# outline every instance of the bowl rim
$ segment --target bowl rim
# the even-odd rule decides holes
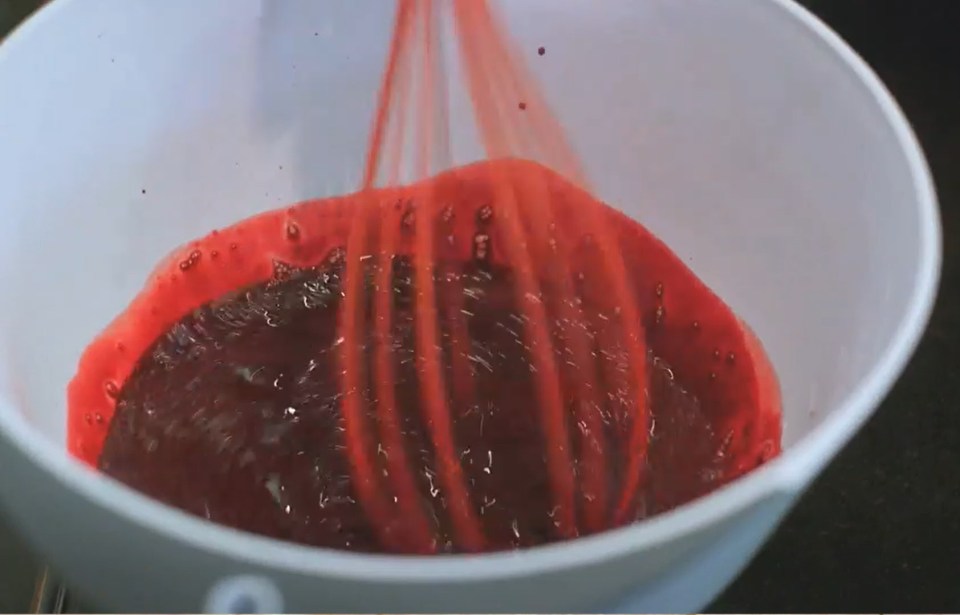
[[[761,5],[772,7],[822,45],[857,79],[880,109],[908,163],[916,200],[920,239],[919,267],[907,307],[890,341],[873,366],[826,418],[776,459],[721,489],[649,520],[575,540],[555,543],[520,551],[473,555],[409,556],[352,553],[285,542],[222,526],[160,503],[102,475],[69,456],[65,449],[51,451],[50,440],[31,427],[10,399],[0,399],[0,430],[27,460],[67,488],[135,526],[171,540],[256,567],[354,581],[398,583],[483,582],[583,566],[658,546],[702,531],[771,494],[797,495],[860,427],[887,394],[915,350],[930,318],[937,293],[941,263],[942,240],[938,205],[930,170],[911,126],[889,91],[863,59],[820,19],[793,0],[771,0]],[[43,7],[0,42],[0,63],[12,45],[17,45],[72,0],[58,0]]]

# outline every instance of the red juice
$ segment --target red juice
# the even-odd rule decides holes
[[[745,324],[649,231],[555,173],[534,163],[507,158],[454,169],[417,184],[304,203],[252,217],[186,245],[159,265],[134,301],[87,349],[69,389],[68,448],[76,457],[151,497],[212,521],[275,538],[316,546],[372,552],[422,553],[499,550],[532,546],[592,533],[661,513],[716,489],[780,453],[780,402],[777,381],[758,341]],[[646,378],[635,379],[623,316],[602,275],[600,241],[577,222],[585,212],[604,220],[625,267],[627,287],[638,310]],[[531,238],[528,278],[536,281],[537,295],[529,298],[512,257],[496,181],[499,172],[516,178],[518,221]],[[343,337],[347,237],[361,204],[373,221],[354,299],[355,340]],[[546,429],[540,388],[544,356],[557,368],[555,382],[564,413],[560,431]],[[426,351],[417,343],[425,325],[416,312],[429,285],[434,346]],[[415,272],[424,237],[413,230],[418,223],[427,229],[432,247],[430,285]],[[439,390],[447,432],[438,431],[437,416],[424,412],[424,395]],[[572,499],[557,499],[556,459],[566,459],[565,478],[574,488]],[[539,304],[546,338],[534,339],[524,300]],[[557,245],[565,246],[564,275],[558,274]],[[354,390],[344,388],[345,364],[350,366]],[[343,407],[349,396],[359,412],[350,418]],[[540,226],[543,205],[553,222]],[[343,363],[347,345],[355,361]]]

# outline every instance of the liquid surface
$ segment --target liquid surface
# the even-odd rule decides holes
[[[123,387],[99,463],[104,472],[160,500],[220,523],[278,538],[327,547],[372,551],[382,548],[356,499],[344,450],[338,355],[337,307],[341,303],[342,266],[335,264],[302,271],[281,270],[284,277],[203,307],[181,320],[149,350]],[[531,361],[522,339],[523,321],[515,304],[511,271],[472,265],[450,265],[440,276],[439,289],[463,292],[460,312],[441,319],[443,364],[447,374],[457,452],[491,549],[533,546],[556,538],[541,432]],[[678,384],[667,366],[652,360],[653,427],[649,463],[652,479],[639,495],[634,514],[638,518],[666,510],[709,491],[724,481],[722,443],[695,398]],[[368,306],[361,351],[371,366],[376,345],[389,345],[396,377],[395,392],[406,453],[417,478],[417,501],[428,513],[439,551],[455,551],[445,499],[438,486],[435,456],[419,408],[419,374],[414,346],[413,283],[409,261],[399,257],[394,264],[394,325],[387,340],[373,336],[372,308]],[[608,445],[623,439],[630,405],[623,392],[609,392],[598,409]],[[460,351],[474,391],[458,390],[449,332],[456,320],[467,326],[469,344]],[[378,425],[376,393],[367,372],[361,396],[370,425]],[[624,360],[622,348],[595,349],[609,365]],[[387,484],[391,481],[384,448],[371,452]],[[590,327],[587,322],[558,323],[554,331],[561,338],[570,327]],[[612,469],[607,479],[612,489],[623,479]],[[405,533],[403,517],[395,519],[397,534]],[[555,351],[561,361],[569,351],[559,343]],[[369,279],[378,267],[371,264]]]
[[[282,539],[342,549],[410,553],[482,551],[524,547],[589,534],[657,514],[698,497],[769,460],[781,449],[778,385],[758,342],[742,322],[647,230],[537,164],[508,160],[461,167],[414,186],[310,202],[256,216],[179,249],[160,265],[143,291],[86,351],[69,391],[69,447],[75,455],[137,490],[209,520]],[[504,253],[503,213],[489,183],[493,166],[525,177],[517,193],[523,203],[525,185],[547,197],[555,224],[532,237],[534,295],[526,291]],[[628,271],[628,289],[641,317],[646,372],[636,380],[620,305],[611,301],[604,277],[595,274],[600,257],[597,242],[577,225],[575,212],[590,207],[609,224]],[[369,251],[360,257],[353,343],[342,334],[347,300],[345,239],[361,205],[373,208]],[[427,223],[435,255],[430,279],[418,278],[414,226]],[[545,357],[556,365],[560,431],[542,407]],[[538,349],[526,301],[541,306],[547,341]],[[557,498],[557,471],[573,486],[573,499]],[[443,413],[426,412],[424,401],[433,386]],[[420,344],[423,326],[436,333],[434,346]],[[536,229],[535,210],[521,209],[524,224]],[[352,416],[344,401],[352,395],[359,412]],[[565,261],[548,258],[551,251],[564,249]],[[439,367],[431,376],[425,367],[430,359]]]

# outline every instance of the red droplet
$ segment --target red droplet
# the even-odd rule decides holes
[[[97,424],[103,424],[104,422],[104,418],[101,413],[97,413],[94,415],[94,419]]]
[[[546,51],[544,46],[540,46],[537,51],[539,53],[537,54],[541,56],[545,55],[545,51]]]
[[[526,110],[527,106],[527,103],[523,101],[519,102],[518,106],[520,110]]]
[[[111,380],[107,380],[104,386],[106,392],[109,397],[114,398],[118,396],[119,392],[119,388],[117,384]]]

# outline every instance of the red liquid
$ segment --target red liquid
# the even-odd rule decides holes
[[[458,528],[448,489],[438,477],[442,460],[422,405],[423,386],[437,383],[426,378],[417,344],[416,301],[423,291],[413,272],[417,257],[414,222],[426,203],[437,204],[427,225],[433,250],[439,361],[455,456],[484,550],[531,546],[572,536],[559,519],[570,518],[574,535],[583,535],[668,510],[728,482],[776,455],[780,449],[780,403],[777,382],[757,340],[737,317],[651,233],[541,166],[509,159],[459,168],[414,186],[307,203],[257,216],[188,245],[162,264],[134,302],[87,350],[69,390],[69,449],[79,458],[152,497],[214,521],[281,539],[334,548],[399,552],[478,550]],[[556,366],[569,442],[559,442],[546,433],[539,412],[537,364],[528,336],[532,324],[517,302],[518,277],[506,255],[504,217],[491,176],[514,176],[520,222],[540,247],[569,246],[569,280],[558,280],[550,253],[533,251],[532,265]],[[362,198],[373,204],[369,257],[360,259],[366,279],[357,296],[357,392],[365,439],[346,436],[342,368],[343,247]],[[642,316],[648,379],[638,383],[631,375],[620,311],[598,269],[603,258],[592,235],[584,235],[577,218],[586,211],[607,221],[626,268],[627,285]],[[568,511],[554,497],[547,453],[558,448],[568,453],[577,496]],[[389,505],[376,510],[361,505],[349,450],[357,448],[372,466],[373,491]],[[541,229],[536,209],[522,206],[544,195],[555,224]],[[638,473],[628,477],[635,433],[645,434]],[[391,321],[383,336],[375,301],[389,296]],[[636,431],[638,394],[650,401],[650,419]],[[631,480],[640,486],[624,504],[620,500]],[[395,244],[386,257],[380,252],[388,235]],[[578,340],[587,342],[586,356],[573,351]],[[385,284],[393,292],[378,294],[372,287]],[[385,388],[381,375],[393,372]]]

